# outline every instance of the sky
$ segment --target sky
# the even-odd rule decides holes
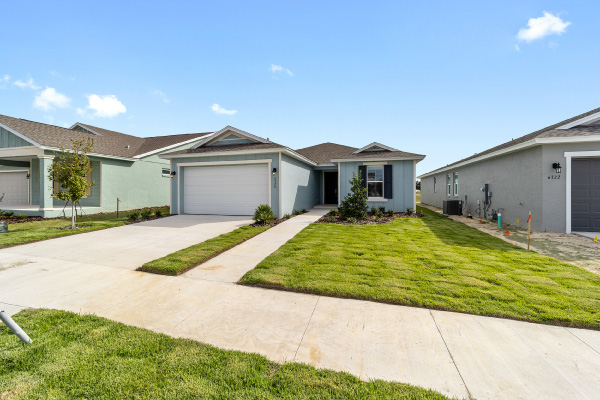
[[[492,2],[470,1],[338,1],[217,2],[183,1],[103,1],[18,1],[2,3],[3,22],[0,37],[0,114],[68,127],[81,122],[142,137],[214,131],[230,125],[295,149],[329,141],[360,148],[374,141],[399,149],[428,156],[418,164],[418,175],[570,117],[600,107],[600,25],[597,21],[600,3],[592,1],[514,1]]]

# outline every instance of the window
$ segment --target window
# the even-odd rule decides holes
[[[368,198],[383,198],[383,184],[384,170],[383,166],[367,166],[367,180]]]
[[[437,180],[435,176],[433,179],[433,188],[435,194],[437,191]]]
[[[162,168],[162,176],[165,177],[170,177],[170,168]]]
[[[458,173],[454,173],[454,196],[458,196]]]
[[[452,186],[451,182],[451,178],[450,174],[447,174],[447,184],[446,182],[447,190],[447,196],[450,196],[451,194],[451,186]]]

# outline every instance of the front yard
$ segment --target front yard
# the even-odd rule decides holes
[[[276,364],[259,355],[223,350],[191,340],[178,339],[89,315],[83,316],[68,312],[40,309],[23,311],[13,317],[34,341],[28,345],[22,345],[6,326],[0,325],[0,399],[36,399],[57,398],[120,399],[141,398],[190,399],[205,398],[228,399],[282,399],[345,399],[349,398],[372,399],[448,399],[439,393],[405,384],[380,381],[364,382],[348,374],[322,370],[296,363]]]
[[[425,209],[425,217],[398,219],[391,223],[376,225],[360,225],[312,224],[249,272],[240,280],[243,284],[405,305],[516,319],[549,324],[600,329],[600,277],[575,266],[515,246]]]
[[[118,219],[115,213],[108,213],[77,217],[77,225],[83,225],[87,227],[72,230],[68,229],[61,230],[56,228],[70,226],[71,222],[70,218],[64,219],[51,219],[39,221],[9,224],[9,232],[0,234],[0,248],[8,247],[48,239],[93,231],[108,228],[129,224],[130,222],[127,217],[127,212],[120,212]],[[160,208],[154,208],[161,210],[163,214],[169,214],[169,207],[164,207]]]

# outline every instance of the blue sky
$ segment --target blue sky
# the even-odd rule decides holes
[[[296,149],[327,141],[361,147],[375,140],[399,149],[428,155],[418,166],[419,174],[561,120],[600,106],[598,70],[600,59],[600,24],[596,23],[600,5],[596,2],[539,1],[489,2],[472,1],[450,2],[362,2],[203,2],[33,2],[4,2],[2,32],[0,39],[0,114],[67,126],[79,121],[140,136],[212,131],[231,125]]]

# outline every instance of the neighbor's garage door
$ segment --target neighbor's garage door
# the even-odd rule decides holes
[[[5,205],[23,205],[28,204],[28,187],[27,172],[4,172],[0,171],[0,198],[4,193],[4,197],[2,201]]]
[[[571,210],[572,230],[583,232],[596,232],[600,231],[600,158],[591,158],[587,159],[572,159],[571,183]]]
[[[257,206],[261,204],[268,204],[269,178],[268,164],[256,164],[225,166],[184,167],[184,213],[190,214],[253,215]]]

